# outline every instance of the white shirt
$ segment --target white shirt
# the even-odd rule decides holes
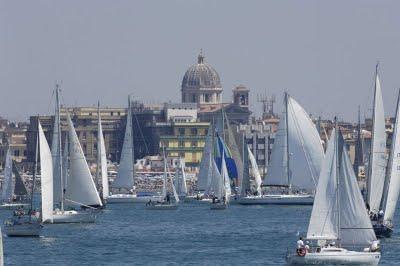
[[[299,249],[303,247],[304,247],[304,243],[303,240],[299,239],[297,242],[297,248]]]

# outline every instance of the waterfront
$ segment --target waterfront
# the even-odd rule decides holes
[[[177,211],[146,211],[143,205],[119,204],[109,205],[99,217],[95,224],[46,225],[40,238],[4,238],[5,265],[149,265],[284,265],[287,248],[295,246],[297,231],[306,232],[311,208],[310,206],[249,206],[231,205],[228,209],[221,211],[210,211],[208,205],[183,204]],[[400,251],[400,233],[396,230],[391,239],[382,241],[382,259],[380,265],[396,265],[399,261],[397,255]],[[10,211],[1,211],[0,216],[2,221],[9,215]],[[398,231],[400,218],[399,211],[397,211],[396,223]]]

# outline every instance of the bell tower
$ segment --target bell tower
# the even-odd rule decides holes
[[[244,108],[249,109],[249,89],[243,85],[240,85],[233,88],[233,103],[237,105]]]

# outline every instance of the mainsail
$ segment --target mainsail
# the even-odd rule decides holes
[[[211,161],[213,145],[213,130],[211,125],[208,129],[208,131],[207,136],[205,141],[205,145],[203,149],[202,158],[200,164],[198,177],[197,184],[197,190],[200,191],[204,191],[207,189],[207,185],[209,178],[209,173],[212,166],[210,163]]]
[[[133,189],[134,183],[134,161],[133,146],[132,123],[132,114],[131,108],[130,99],[129,97],[128,104],[128,110],[126,126],[124,138],[119,166],[117,176],[112,184],[113,189],[114,188],[130,190]]]
[[[292,98],[287,94],[285,94],[285,110],[277,131],[269,165],[267,174],[265,178],[265,184],[270,185],[282,185],[310,191],[315,190],[317,183],[322,161],[324,157],[324,153],[321,141],[316,128],[306,111]]]
[[[19,196],[25,196],[28,194],[27,189],[25,185],[23,177],[21,176],[15,163],[14,162],[12,167],[15,178],[14,195]]]
[[[62,181],[62,169],[61,146],[61,137],[60,114],[60,110],[59,91],[59,87],[60,86],[56,85],[55,92],[56,99],[54,120],[52,140],[51,151],[53,163],[53,189],[54,203],[61,205],[62,199],[62,192],[63,188]]]
[[[400,191],[400,135],[399,137],[400,131],[400,90],[397,102],[396,117],[392,139],[392,146],[390,156],[390,160],[388,166],[388,182],[386,198],[384,212],[384,221],[392,223]]]
[[[103,206],[101,201],[91,174],[88,166],[81,146],[77,135],[71,120],[69,114],[67,114],[68,129],[70,149],[70,169],[67,189],[66,190],[65,201],[66,199],[66,205],[75,207],[84,205],[88,206]]]
[[[176,169],[175,178],[175,186],[177,190],[177,192],[179,196],[186,196],[187,192],[186,180],[186,176],[184,168],[184,161],[181,157],[179,160],[179,163]]]
[[[12,180],[12,163],[11,150],[12,149],[8,148],[6,155],[4,171],[4,180],[2,186],[2,190],[1,197],[3,202],[10,201],[11,201],[14,193],[14,188]]]
[[[50,221],[51,223],[53,220],[52,216],[53,214],[53,174],[52,155],[48,144],[42,128],[38,120],[39,148],[40,152],[41,178],[41,191],[42,213],[42,222]]]
[[[255,188],[259,196],[260,194],[261,196],[261,186],[262,182],[261,177],[256,160],[254,156],[249,147],[247,147],[247,150],[249,158],[251,163],[251,167],[254,178],[255,184]]]
[[[373,118],[372,142],[371,146],[370,159],[368,163],[368,201],[371,212],[377,213],[380,209],[385,179],[385,173],[387,161],[386,154],[386,139],[385,124],[383,102],[380,81],[377,73],[376,72],[375,87],[374,97]]]
[[[329,141],[327,152],[321,171],[307,235],[308,239],[323,239],[338,240],[341,246],[369,246],[376,238],[369,218],[364,206],[364,202],[348,155],[343,137],[340,131],[334,130]]]

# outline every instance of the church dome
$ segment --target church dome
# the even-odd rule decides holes
[[[211,88],[222,88],[219,75],[213,67],[208,64],[204,62],[204,57],[200,51],[197,63],[189,68],[186,72],[183,78],[182,83],[182,90],[188,89]]]

